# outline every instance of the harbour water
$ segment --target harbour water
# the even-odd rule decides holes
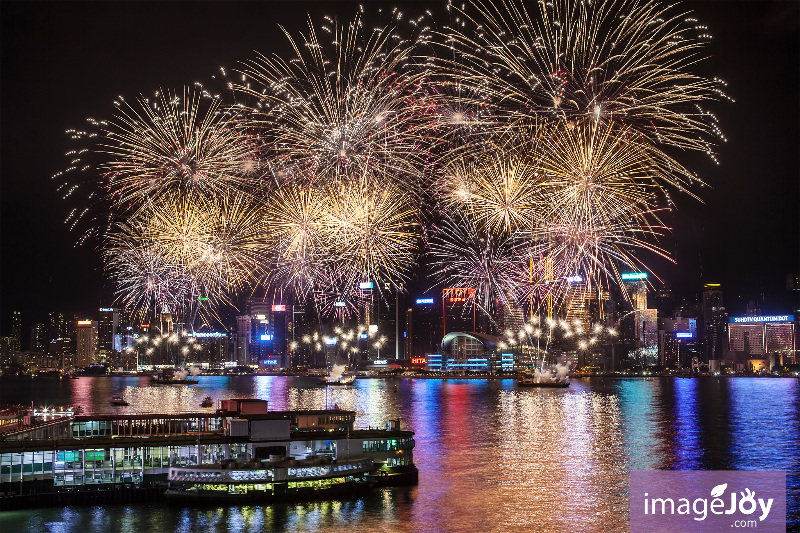
[[[800,381],[793,379],[748,378],[657,378],[652,381],[618,378],[577,379],[566,389],[516,388],[513,380],[445,379],[363,379],[351,387],[319,388],[311,378],[260,376],[225,377],[199,376],[200,384],[188,386],[152,386],[145,377],[84,377],[77,379],[0,378],[0,404],[81,405],[89,412],[167,413],[204,410],[198,406],[206,395],[218,400],[235,397],[268,399],[273,409],[316,409],[336,406],[357,411],[356,427],[382,426],[387,419],[400,419],[402,428],[416,431],[414,459],[419,471],[418,487],[385,489],[365,497],[348,500],[254,507],[190,508],[157,504],[35,509],[0,513],[0,531],[33,532],[181,531],[388,531],[449,531],[627,532],[629,471],[660,469],[697,470],[786,470],[789,531],[800,529]],[[122,394],[130,406],[111,407],[109,399]]]

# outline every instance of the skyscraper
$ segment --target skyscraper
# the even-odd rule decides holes
[[[648,307],[647,273],[640,272],[622,273],[625,289],[629,295],[632,307],[633,323],[633,339],[632,349],[629,353],[629,358],[639,365],[654,365],[658,363],[658,314],[656,309]]]
[[[704,286],[702,310],[702,325],[703,355],[704,361],[723,359],[727,352],[724,347],[727,328],[727,313],[723,301],[723,293],[718,283],[709,283]]]
[[[99,308],[98,335],[98,349],[101,362],[112,361],[114,352],[114,336],[118,333],[119,323],[119,310],[114,308]]]
[[[237,321],[237,334],[234,343],[234,356],[233,358],[239,366],[249,365],[250,341],[251,320],[249,315],[240,315],[236,317]]]
[[[433,297],[426,296],[414,299],[414,304],[406,312],[406,358],[423,357],[429,353],[437,352],[444,336],[442,329],[442,318],[441,308]]]
[[[378,303],[379,308],[378,321],[378,337],[386,337],[386,342],[383,344],[384,348],[380,350],[383,358],[401,358],[405,355],[402,346],[402,335],[399,330],[399,293],[386,284]]]
[[[38,323],[31,326],[30,352],[45,353],[49,350],[49,342],[46,324]]]
[[[292,305],[288,304],[274,304],[271,306],[272,326],[272,354],[277,359],[279,367],[287,367],[291,366],[288,347],[291,340],[291,327]]]
[[[448,333],[453,332],[474,332],[476,329],[476,312],[475,291],[471,288],[445,288],[442,293],[443,319],[443,331],[442,337]]]
[[[729,344],[729,350],[736,364],[745,365],[748,358],[778,355],[778,364],[796,364],[796,324],[794,315],[784,315],[731,317],[728,324]]]
[[[272,310],[272,303],[264,298],[248,298],[246,306],[250,322],[250,337],[248,349],[248,364],[253,365],[258,365],[260,361],[265,360],[267,355],[272,355],[273,351]]]
[[[64,313],[56,312],[49,312],[49,327],[48,336],[51,341],[55,339],[63,338],[68,336],[68,330],[66,316]]]
[[[76,324],[76,350],[73,365],[76,368],[84,368],[97,363],[98,325],[96,321],[86,320],[79,320]]]
[[[21,313],[18,311],[12,311],[11,333],[12,343],[12,353],[22,352],[21,338],[22,340],[22,324]]]

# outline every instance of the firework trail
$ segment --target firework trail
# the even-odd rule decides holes
[[[467,215],[457,211],[445,219],[434,231],[429,243],[429,252],[433,258],[433,275],[436,280],[450,287],[461,287],[474,289],[476,303],[487,313],[495,308],[495,302],[507,302],[515,297],[515,275],[520,259],[520,242],[512,237],[493,234],[486,231]]]
[[[490,233],[510,233],[529,228],[541,207],[542,197],[542,174],[531,151],[536,148],[538,132],[527,128],[526,135],[516,135],[513,139],[505,138],[491,145],[491,151],[486,152],[479,158],[457,158],[446,165],[438,184],[440,201],[447,209],[465,211]]]
[[[271,262],[274,266],[269,276],[269,284],[275,286],[291,287],[300,296],[306,296],[313,288],[316,280],[320,278],[327,263],[330,259],[328,255],[330,248],[326,222],[330,198],[321,190],[315,187],[286,185],[277,189],[267,200],[265,222],[270,229],[269,247],[272,251]]]
[[[174,193],[193,195],[227,194],[232,190],[244,190],[254,185],[257,153],[255,141],[239,127],[236,115],[222,108],[218,99],[202,98],[201,92],[184,89],[183,98],[167,91],[159,91],[153,101],[141,97],[133,106],[122,100],[118,102],[118,115],[108,125],[101,145],[110,160],[103,166],[108,175],[109,194],[114,198],[118,209],[125,210],[127,206],[138,206],[163,194]]]
[[[294,53],[290,59],[264,53],[242,64],[240,81],[226,83],[231,92],[223,97],[198,84],[180,94],[164,91],[129,104],[120,97],[114,119],[91,120],[88,131],[70,130],[71,137],[94,146],[69,152],[70,167],[54,179],[78,179],[59,188],[65,197],[79,202],[67,219],[74,228],[89,220],[94,228],[82,236],[101,237],[106,266],[123,304],[148,312],[167,308],[194,318],[198,297],[209,298],[209,314],[246,290],[291,288],[300,300],[312,299],[325,316],[354,317],[363,304],[357,283],[371,280],[379,290],[403,291],[417,258],[419,244],[433,220],[430,248],[436,281],[475,290],[477,302],[488,314],[497,302],[538,307],[546,299],[564,306],[576,289],[568,279],[581,275],[587,291],[602,292],[618,286],[622,270],[646,270],[646,256],[668,256],[659,241],[670,231],[660,218],[673,207],[672,192],[690,195],[701,181],[678,161],[681,151],[713,152],[713,144],[724,137],[704,104],[724,98],[721,81],[693,73],[709,37],[692,16],[654,2],[634,0],[538,2],[527,6],[516,0],[495,3],[474,0],[466,7],[447,6],[450,20],[445,27],[392,10],[390,23],[373,28],[363,13],[343,24],[330,18],[297,37],[283,30]]]
[[[413,203],[413,198],[393,183],[376,184],[363,181],[359,186],[342,187],[332,195],[331,209],[326,217],[327,231],[331,239],[331,251],[341,269],[352,271],[351,277],[359,277],[363,280],[373,281],[382,288],[388,285],[395,289],[401,289],[407,279],[409,268],[414,263],[417,245],[420,236],[417,209]]]
[[[199,297],[206,298],[212,308],[222,304],[230,304],[230,297],[248,287],[253,287],[265,276],[266,234],[261,207],[244,194],[238,193],[225,198],[210,198],[162,197],[158,202],[150,202],[126,223],[118,225],[117,230],[109,235],[109,245],[106,250],[107,270],[118,283],[118,295],[123,299],[134,298],[141,303],[152,300],[160,305],[137,306],[146,309],[167,308],[180,315],[188,314],[186,323],[193,324]],[[140,280],[143,274],[154,281],[147,283],[143,294],[135,296],[129,288]],[[152,264],[139,273],[141,262],[148,259]],[[139,246],[147,253],[133,254],[129,252]]]
[[[296,57],[288,61],[281,57],[261,55],[245,64],[244,73],[260,87],[241,87],[240,91],[261,99],[262,105],[256,119],[271,149],[270,165],[278,170],[281,178],[289,174],[312,183],[329,183],[344,180],[400,180],[410,185],[415,184],[421,167],[417,139],[410,126],[413,115],[406,101],[415,90],[418,76],[410,64],[413,43],[401,38],[392,26],[370,31],[359,16],[342,27],[328,17],[329,26],[315,27],[310,21],[308,35],[302,35],[299,42],[283,29]],[[319,32],[332,35],[331,45],[323,43]]]
[[[271,197],[267,209],[267,223],[271,230],[270,248],[274,251],[274,268],[269,282],[276,286],[293,286],[298,294],[304,295],[319,289],[324,293],[335,293],[345,291],[345,282],[357,287],[359,282],[369,280],[382,287],[400,288],[407,278],[408,271],[414,263],[420,226],[410,196],[389,182],[379,187],[372,183],[365,182],[358,184],[335,184],[327,187],[301,186],[283,186]],[[333,291],[320,289],[319,284],[323,287],[336,287]]]
[[[115,280],[117,300],[127,309],[133,310],[141,319],[152,313],[182,309],[186,299],[186,294],[190,292],[190,284],[179,265],[173,263],[159,254],[153,243],[144,241],[142,237],[145,231],[134,224],[124,223],[119,226],[116,233],[111,234],[104,253],[106,271],[111,278]]]
[[[455,30],[448,36],[451,46],[474,51],[460,62],[444,61],[445,68],[454,68],[457,74],[478,88],[490,82],[489,94],[511,122],[527,122],[535,118],[577,124],[587,120],[617,121],[640,133],[655,145],[711,152],[711,138],[723,138],[715,117],[701,107],[705,102],[724,98],[719,80],[702,78],[690,70],[702,59],[701,52],[710,37],[691,15],[677,11],[675,7],[634,0],[614,0],[607,2],[586,2],[578,0],[559,0],[533,3],[530,10],[515,0],[492,3],[474,0],[472,6],[478,14],[474,17],[465,12],[460,15],[471,21],[474,31]]]

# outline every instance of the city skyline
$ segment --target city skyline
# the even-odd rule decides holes
[[[98,34],[68,30],[70,24],[93,24],[129,14],[133,4],[118,4],[84,14],[79,5],[67,15],[46,18],[61,7],[14,4],[3,12],[3,127],[2,289],[0,313],[5,335],[12,310],[21,310],[28,326],[50,311],[85,312],[112,304],[102,281],[99,250],[71,247],[78,236],[61,223],[72,206],[58,198],[50,176],[64,166],[63,154],[69,146],[63,130],[82,126],[86,117],[101,113],[119,93],[131,98],[162,88],[176,88],[209,78],[220,64],[232,68],[258,51],[270,52],[284,44],[279,34],[260,40],[237,26],[218,22],[234,15],[218,4],[203,5],[205,13],[186,13],[177,6],[144,4],[143,27],[164,25],[184,14],[191,22],[181,21],[201,38],[187,51],[181,33],[148,32],[162,37],[133,48],[124,45],[124,31],[107,36],[108,27],[97,23]],[[786,274],[798,274],[798,132],[797,91],[798,87],[797,30],[791,3],[741,4],[728,11],[716,3],[685,3],[716,38],[703,50],[709,57],[703,72],[727,80],[727,92],[737,103],[721,102],[714,107],[729,143],[718,146],[719,167],[700,157],[690,165],[710,186],[698,191],[705,205],[681,197],[676,214],[667,225],[676,227],[668,240],[677,265],[655,261],[653,270],[672,286],[679,298],[701,293],[703,283],[720,282],[728,305],[736,315],[763,291],[767,301],[764,312],[788,312],[793,302],[784,289]],[[322,12],[317,5],[302,3],[277,15],[293,32],[302,28],[291,14],[310,12],[316,23]],[[759,91],[743,73],[742,64],[751,66],[751,77],[759,69],[783,74],[765,79]],[[355,4],[343,4],[323,10],[346,16],[355,11]],[[128,56],[119,63],[143,65],[134,72],[117,68],[112,58]],[[50,72],[59,73],[45,86],[30,83]],[[109,45],[102,50],[80,50],[98,39]],[[48,36],[36,46],[19,33],[21,27],[32,38]],[[783,103],[774,113],[764,108],[765,100]],[[423,11],[419,4],[409,4],[408,12]],[[237,44],[229,48],[216,46],[220,40]],[[740,35],[749,31],[746,51]],[[95,77],[102,69],[107,75],[103,81]],[[9,81],[8,72],[20,73]]]

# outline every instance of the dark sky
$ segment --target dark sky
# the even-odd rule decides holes
[[[237,62],[285,48],[285,40],[275,24],[281,23],[293,30],[304,29],[307,12],[318,23],[320,14],[337,14],[344,19],[356,11],[356,3],[275,2],[130,2],[1,2],[0,7],[2,98],[0,105],[2,207],[0,293],[0,334],[8,335],[11,310],[23,312],[25,331],[32,322],[44,321],[49,310],[95,314],[98,307],[110,305],[100,269],[99,253],[91,247],[73,247],[77,237],[62,223],[73,205],[60,198],[50,177],[68,165],[63,153],[72,148],[64,130],[83,127],[86,117],[109,117],[115,96],[152,95],[159,87],[177,89],[197,81],[208,82],[219,66],[234,68]],[[742,312],[747,301],[765,292],[764,312],[788,311],[791,303],[785,290],[786,274],[800,271],[800,109],[800,81],[799,2],[729,1],[686,2],[715,37],[705,52],[711,57],[697,68],[701,74],[724,78],[735,103],[722,102],[714,106],[729,143],[719,147],[719,166],[702,157],[678,155],[711,186],[699,191],[705,203],[679,198],[673,240],[667,245],[679,264],[654,263],[657,274],[671,284],[678,295],[689,298],[700,291],[704,282],[722,282],[727,305],[733,314]],[[418,14],[437,2],[404,3],[407,13]],[[387,10],[395,4],[380,3]]]

